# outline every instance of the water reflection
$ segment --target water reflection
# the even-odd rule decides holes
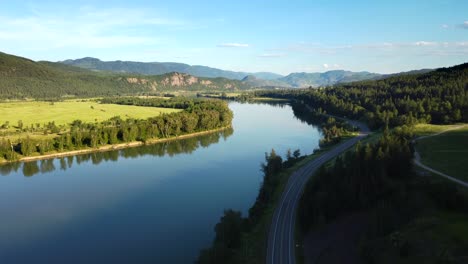
[[[245,216],[257,196],[262,177],[259,166],[264,160],[264,152],[274,148],[278,154],[285,155],[288,149],[300,149],[302,154],[310,154],[318,145],[320,134],[317,128],[298,121],[294,118],[293,109],[288,104],[240,104],[233,101],[230,106],[234,113],[233,126],[236,132],[230,131],[160,144],[116,151],[59,158],[27,164],[13,163],[0,167],[0,173],[11,176],[0,178],[0,263],[46,263],[50,264],[99,263],[192,263],[201,249],[211,245],[214,234],[214,228],[226,207],[242,211]],[[35,177],[20,177],[24,174]]]
[[[54,161],[59,160],[59,169],[65,171],[73,166],[74,162],[78,165],[91,162],[94,165],[98,165],[103,162],[116,162],[120,158],[129,159],[133,159],[145,156],[156,156],[161,157],[166,155],[171,157],[180,154],[190,154],[200,147],[205,148],[213,144],[218,143],[221,139],[225,140],[234,133],[234,128],[228,128],[224,130],[200,136],[164,142],[155,144],[112,151],[90,153],[72,156],[36,161],[9,163],[0,166],[0,174],[4,176],[8,175],[21,169],[25,177],[30,177],[40,173],[48,173],[57,169]]]

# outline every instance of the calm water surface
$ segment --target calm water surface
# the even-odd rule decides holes
[[[214,236],[214,226],[222,214],[224,209],[231,208],[242,211],[244,215],[255,200],[261,181],[260,163],[264,161],[264,153],[273,149],[284,156],[288,148],[300,149],[302,153],[310,153],[317,147],[320,136],[319,130],[296,119],[290,106],[229,103],[234,113],[233,130],[186,140],[124,150],[36,162],[12,164],[0,168],[0,263],[193,263],[201,249],[209,246]]]

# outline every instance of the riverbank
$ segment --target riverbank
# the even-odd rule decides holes
[[[123,149],[142,146],[149,145],[166,142],[183,139],[209,134],[222,131],[231,127],[232,126],[226,126],[221,128],[204,131],[197,132],[173,137],[166,138],[150,139],[144,142],[140,141],[136,141],[124,143],[108,145],[101,146],[96,148],[88,148],[84,149],[61,152],[48,153],[43,155],[22,157],[16,160],[6,160],[0,161],[0,165],[5,164],[16,162],[28,162],[47,159],[79,155],[100,152],[104,152]]]

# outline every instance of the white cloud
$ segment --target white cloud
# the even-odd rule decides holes
[[[461,25],[460,23],[460,27],[464,29],[468,29],[468,21],[464,21]]]
[[[160,26],[169,27],[180,27],[185,26],[186,22],[158,16],[154,10],[131,8],[124,9],[114,8],[99,10],[88,7],[84,7],[76,11],[75,15],[67,16],[62,15],[61,12],[50,13],[37,11],[32,15],[20,18],[16,18],[5,16],[0,16],[0,48],[5,48],[5,46],[18,46],[32,50],[50,50],[50,48],[101,48],[157,44],[161,42],[161,38],[153,35],[146,34],[146,32],[135,30],[138,27],[156,27]]]
[[[415,41],[414,45],[419,46],[435,46],[439,44],[436,42],[420,41],[416,42]]]
[[[319,56],[324,60],[334,60],[338,56],[348,56],[352,54],[354,56],[368,56],[369,53],[374,57],[386,58],[408,56],[414,56],[418,57],[427,56],[468,56],[468,41],[448,42],[450,41],[434,41],[423,40],[414,42],[392,42],[370,43],[365,43],[349,45],[343,44],[331,45],[327,45],[319,43],[296,43],[267,50],[274,52],[286,52],[291,56]],[[323,69],[343,69],[342,65],[336,65],[329,63],[321,64],[316,70]]]
[[[277,53],[263,53],[265,54],[258,55],[258,57],[265,58],[274,58],[285,57],[286,55],[287,54]]]
[[[468,29],[468,21],[464,21],[463,23],[455,25],[455,27],[462,29]]]
[[[326,64],[321,65],[326,69],[328,69],[330,66],[329,65],[325,63]]]
[[[445,29],[449,28],[449,25],[445,24],[441,25],[441,27]]]
[[[217,47],[221,47],[236,48],[244,48],[249,47],[249,44],[239,43],[221,43],[223,44],[218,44]]]

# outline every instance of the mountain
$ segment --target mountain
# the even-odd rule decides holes
[[[422,69],[418,70],[414,70],[403,72],[396,73],[390,74],[385,74],[378,76],[375,78],[373,79],[378,80],[383,79],[396,76],[400,76],[411,75],[427,73],[435,70],[433,69]]]
[[[73,60],[66,60],[59,63],[61,63],[74,66],[96,71],[109,71],[123,73],[135,73],[147,75],[159,75],[172,72],[176,72],[190,74],[198,77],[217,78],[219,77],[236,80],[240,80],[249,75],[253,75],[259,78],[268,80],[280,78],[284,76],[278,74],[267,72],[252,73],[228,71],[210,67],[197,65],[192,66],[184,63],[164,62],[149,62],[117,61],[102,61],[98,59],[89,57],[85,57],[85,58]]]
[[[188,74],[172,72],[161,75],[146,75],[125,73],[97,72],[60,63],[48,62],[43,61],[37,62],[28,59],[7,54],[0,52],[0,98],[56,98],[72,96],[86,97],[101,96],[112,96],[122,94],[144,94],[178,90],[223,90],[228,91],[251,88],[240,81],[223,78],[200,78]]]
[[[254,87],[268,87],[291,88],[291,85],[283,81],[281,81],[277,79],[268,80],[257,78],[257,77],[253,75],[249,75],[242,79],[242,83],[249,86]]]
[[[164,62],[144,62],[122,61],[102,61],[95,58],[87,57],[82,59],[70,60],[59,62],[65,64],[95,71],[104,71],[122,73],[136,73],[146,75],[158,75],[173,72],[184,73],[199,77],[215,78],[220,77],[235,80],[243,80],[243,84],[258,87],[281,87],[285,88],[329,86],[338,83],[357,81],[376,78],[380,76],[379,74],[364,72],[355,72],[340,70],[330,71],[323,73],[292,73],[287,76],[284,76],[269,72],[260,72],[254,73],[229,71],[205,66],[195,65],[190,65],[182,63]]]
[[[333,84],[358,81],[372,79],[376,78],[381,75],[376,73],[364,72],[355,72],[340,70],[335,70],[322,73],[307,73],[303,72],[299,73],[292,73],[282,78],[276,79],[288,84],[292,87],[298,87],[300,88],[312,86],[313,87],[335,85]]]

